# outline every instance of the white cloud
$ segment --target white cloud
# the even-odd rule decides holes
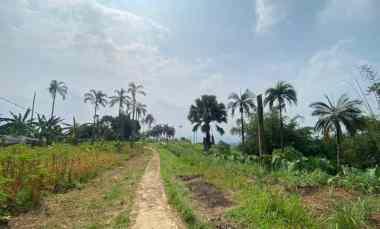
[[[256,0],[256,32],[260,33],[265,32],[269,30],[274,26],[286,19],[287,15],[287,11],[286,4],[284,1],[272,0]]]

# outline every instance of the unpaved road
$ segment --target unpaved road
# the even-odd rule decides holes
[[[135,222],[131,229],[184,229],[186,228],[178,216],[168,204],[160,174],[160,158],[158,153],[154,152],[151,160],[148,165],[140,183],[137,192],[133,213],[136,217]]]

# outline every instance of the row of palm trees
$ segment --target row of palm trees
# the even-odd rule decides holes
[[[336,152],[337,160],[337,167],[340,168],[340,155],[342,150],[341,145],[344,130],[352,134],[357,130],[362,119],[362,110],[360,109],[361,101],[351,99],[345,95],[342,95],[335,104],[327,95],[326,98],[327,102],[316,102],[311,104],[310,107],[313,108],[312,116],[319,117],[315,127],[316,132],[322,132],[324,135],[335,134],[337,146]],[[210,145],[210,124],[213,122],[220,123],[227,122],[227,115],[226,108],[223,103],[218,103],[215,96],[205,95],[196,100],[194,105],[191,105],[188,118],[193,125],[194,123],[193,132],[200,128],[206,135],[204,142],[206,145]],[[284,151],[284,136],[283,132],[284,126],[284,122],[283,113],[286,111],[287,105],[296,105],[298,101],[295,88],[289,82],[279,81],[275,86],[270,88],[265,91],[264,105],[269,107],[271,111],[278,111],[280,123],[280,138],[282,151]],[[241,125],[241,140],[243,145],[245,142],[245,117],[249,116],[254,110],[256,112],[255,95],[248,89],[242,93],[233,93],[228,97],[229,101],[227,108],[231,111],[231,115],[234,116],[237,110],[241,113],[239,122]],[[217,132],[223,133],[222,128],[216,125]],[[206,151],[210,146],[205,146]]]
[[[115,90],[115,95],[108,97],[103,91],[99,90],[92,89],[88,92],[84,94],[84,102],[92,104],[94,107],[94,123],[97,123],[98,112],[101,107],[106,107],[108,103],[112,107],[118,104],[119,108],[119,115],[125,112],[131,116],[132,120],[140,121],[144,117],[146,116],[147,110],[147,106],[144,104],[138,101],[137,96],[140,95],[146,96],[143,85],[137,84],[133,82],[129,84],[128,90],[122,88],[119,90]],[[53,117],[54,113],[57,95],[60,95],[62,98],[64,100],[68,92],[68,88],[64,82],[58,82],[56,79],[50,82],[49,91],[52,97],[52,104],[51,117]],[[149,115],[148,122],[152,120],[153,115]]]

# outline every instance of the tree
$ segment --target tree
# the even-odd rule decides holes
[[[218,123],[227,123],[227,114],[225,105],[222,103],[218,103],[216,96],[212,95],[202,95],[201,98],[196,99],[194,105],[191,105],[190,110],[188,116],[189,121],[193,124],[193,131],[197,131],[200,127],[202,132],[206,135],[204,139],[204,147],[205,151],[208,151],[211,145],[211,135],[210,133],[211,129],[211,125],[213,122]],[[224,130],[220,126],[216,124],[216,130],[222,135],[224,134]]]
[[[286,110],[286,103],[291,104],[297,104],[297,94],[294,88],[291,84],[288,83],[283,81],[279,81],[275,86],[275,87],[267,89],[265,93],[266,95],[264,102],[265,105],[269,105],[270,110],[274,111],[273,110],[275,103],[278,105],[276,107],[279,111],[280,125],[281,147],[282,152],[284,152],[284,139],[283,128],[284,124],[283,119],[283,111]]]
[[[336,137],[336,151],[337,169],[341,168],[340,167],[340,156],[342,152],[342,148],[341,146],[343,134],[343,127],[351,134],[355,133],[361,123],[362,119],[362,112],[359,107],[362,102],[358,100],[350,100],[350,98],[343,94],[336,103],[333,103],[327,95],[326,98],[328,103],[320,102],[311,103],[310,107],[314,109],[312,113],[313,116],[317,116],[318,120],[315,126],[315,130],[321,132],[325,135],[329,135],[331,131],[334,132]]]
[[[144,87],[141,85],[137,84],[133,82],[129,84],[128,93],[130,93],[132,101],[132,119],[135,120],[136,118],[136,114],[137,96],[139,94],[144,96],[147,94],[143,91]]]
[[[42,141],[44,139],[46,140],[46,144],[51,144],[53,140],[55,140],[59,137],[63,137],[63,129],[60,124],[62,121],[62,119],[58,117],[54,117],[54,116],[48,119],[43,115],[38,115],[37,118],[37,122],[33,123],[37,128],[37,134],[38,138]]]
[[[146,105],[139,102],[138,101],[135,108],[136,120],[139,121],[140,121],[140,118],[145,116],[145,115],[147,112],[147,107]]]
[[[112,107],[117,104],[119,107],[119,117],[122,113],[125,105],[125,107],[129,108],[130,104],[130,100],[131,98],[127,95],[127,91],[125,89],[121,88],[120,90],[115,90],[115,95],[110,97],[109,96],[110,100],[109,102],[111,107]]]
[[[107,104],[107,95],[101,91],[96,91],[95,89],[91,89],[89,92],[85,93],[84,98],[85,96],[84,101],[85,103],[89,102],[94,105],[94,125],[96,128],[97,130],[97,123],[98,125],[97,118],[97,113],[99,106],[101,106],[105,107]]]
[[[148,125],[148,126],[150,130],[152,125],[155,121],[154,116],[151,114],[149,114],[145,117],[144,122],[144,123]]]
[[[0,133],[5,134],[20,135],[27,136],[31,135],[32,131],[32,124],[28,118],[31,111],[30,109],[27,109],[24,114],[19,113],[17,115],[11,112],[10,111],[11,117],[7,118],[0,118],[0,122],[5,122],[5,124],[1,126],[0,127]]]
[[[67,91],[68,89],[64,82],[59,82],[56,80],[52,80],[48,89],[52,97],[52,102],[51,119],[54,115],[55,104],[57,93],[60,95],[61,95],[62,99],[64,100],[67,94]]]
[[[252,92],[251,93],[248,89],[242,94],[232,93],[229,97],[230,103],[229,101],[228,108],[231,109],[231,115],[234,116],[237,109],[239,109],[240,115],[241,132],[242,144],[246,143],[245,142],[245,136],[244,117],[244,113],[248,114],[256,107],[254,103],[254,96]]]

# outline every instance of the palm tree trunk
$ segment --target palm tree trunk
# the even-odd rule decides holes
[[[210,137],[211,139],[210,132],[210,128],[208,124],[206,127],[206,135],[204,143],[204,148],[206,152],[208,152],[210,145]]]
[[[56,94],[53,95],[52,107],[51,114],[51,119],[53,117],[54,113],[55,106]]]
[[[244,130],[245,132],[244,127],[244,120],[243,109],[240,109],[241,117],[241,127],[242,141],[243,146],[245,142],[245,135],[243,134],[245,134]]]
[[[340,171],[340,164],[341,148],[341,133],[342,135],[341,131],[340,126],[337,126],[336,128],[337,132],[336,136],[337,146],[337,152],[336,156],[337,162],[337,171]]]
[[[279,107],[280,105],[279,109],[280,121],[280,140],[281,148],[281,152],[284,153],[284,142],[283,127],[284,126],[283,123],[282,111],[282,107],[280,103]]]
[[[122,108],[123,104],[121,99],[120,98],[119,105],[119,119],[120,129],[120,133],[119,140],[122,140],[123,136],[124,128],[123,121],[125,120],[122,120],[121,116],[122,112]]]
[[[97,119],[96,121],[97,115],[97,109],[98,105],[96,104],[95,103],[94,112],[94,136],[93,136],[95,140],[97,136],[96,137],[97,133]]]

